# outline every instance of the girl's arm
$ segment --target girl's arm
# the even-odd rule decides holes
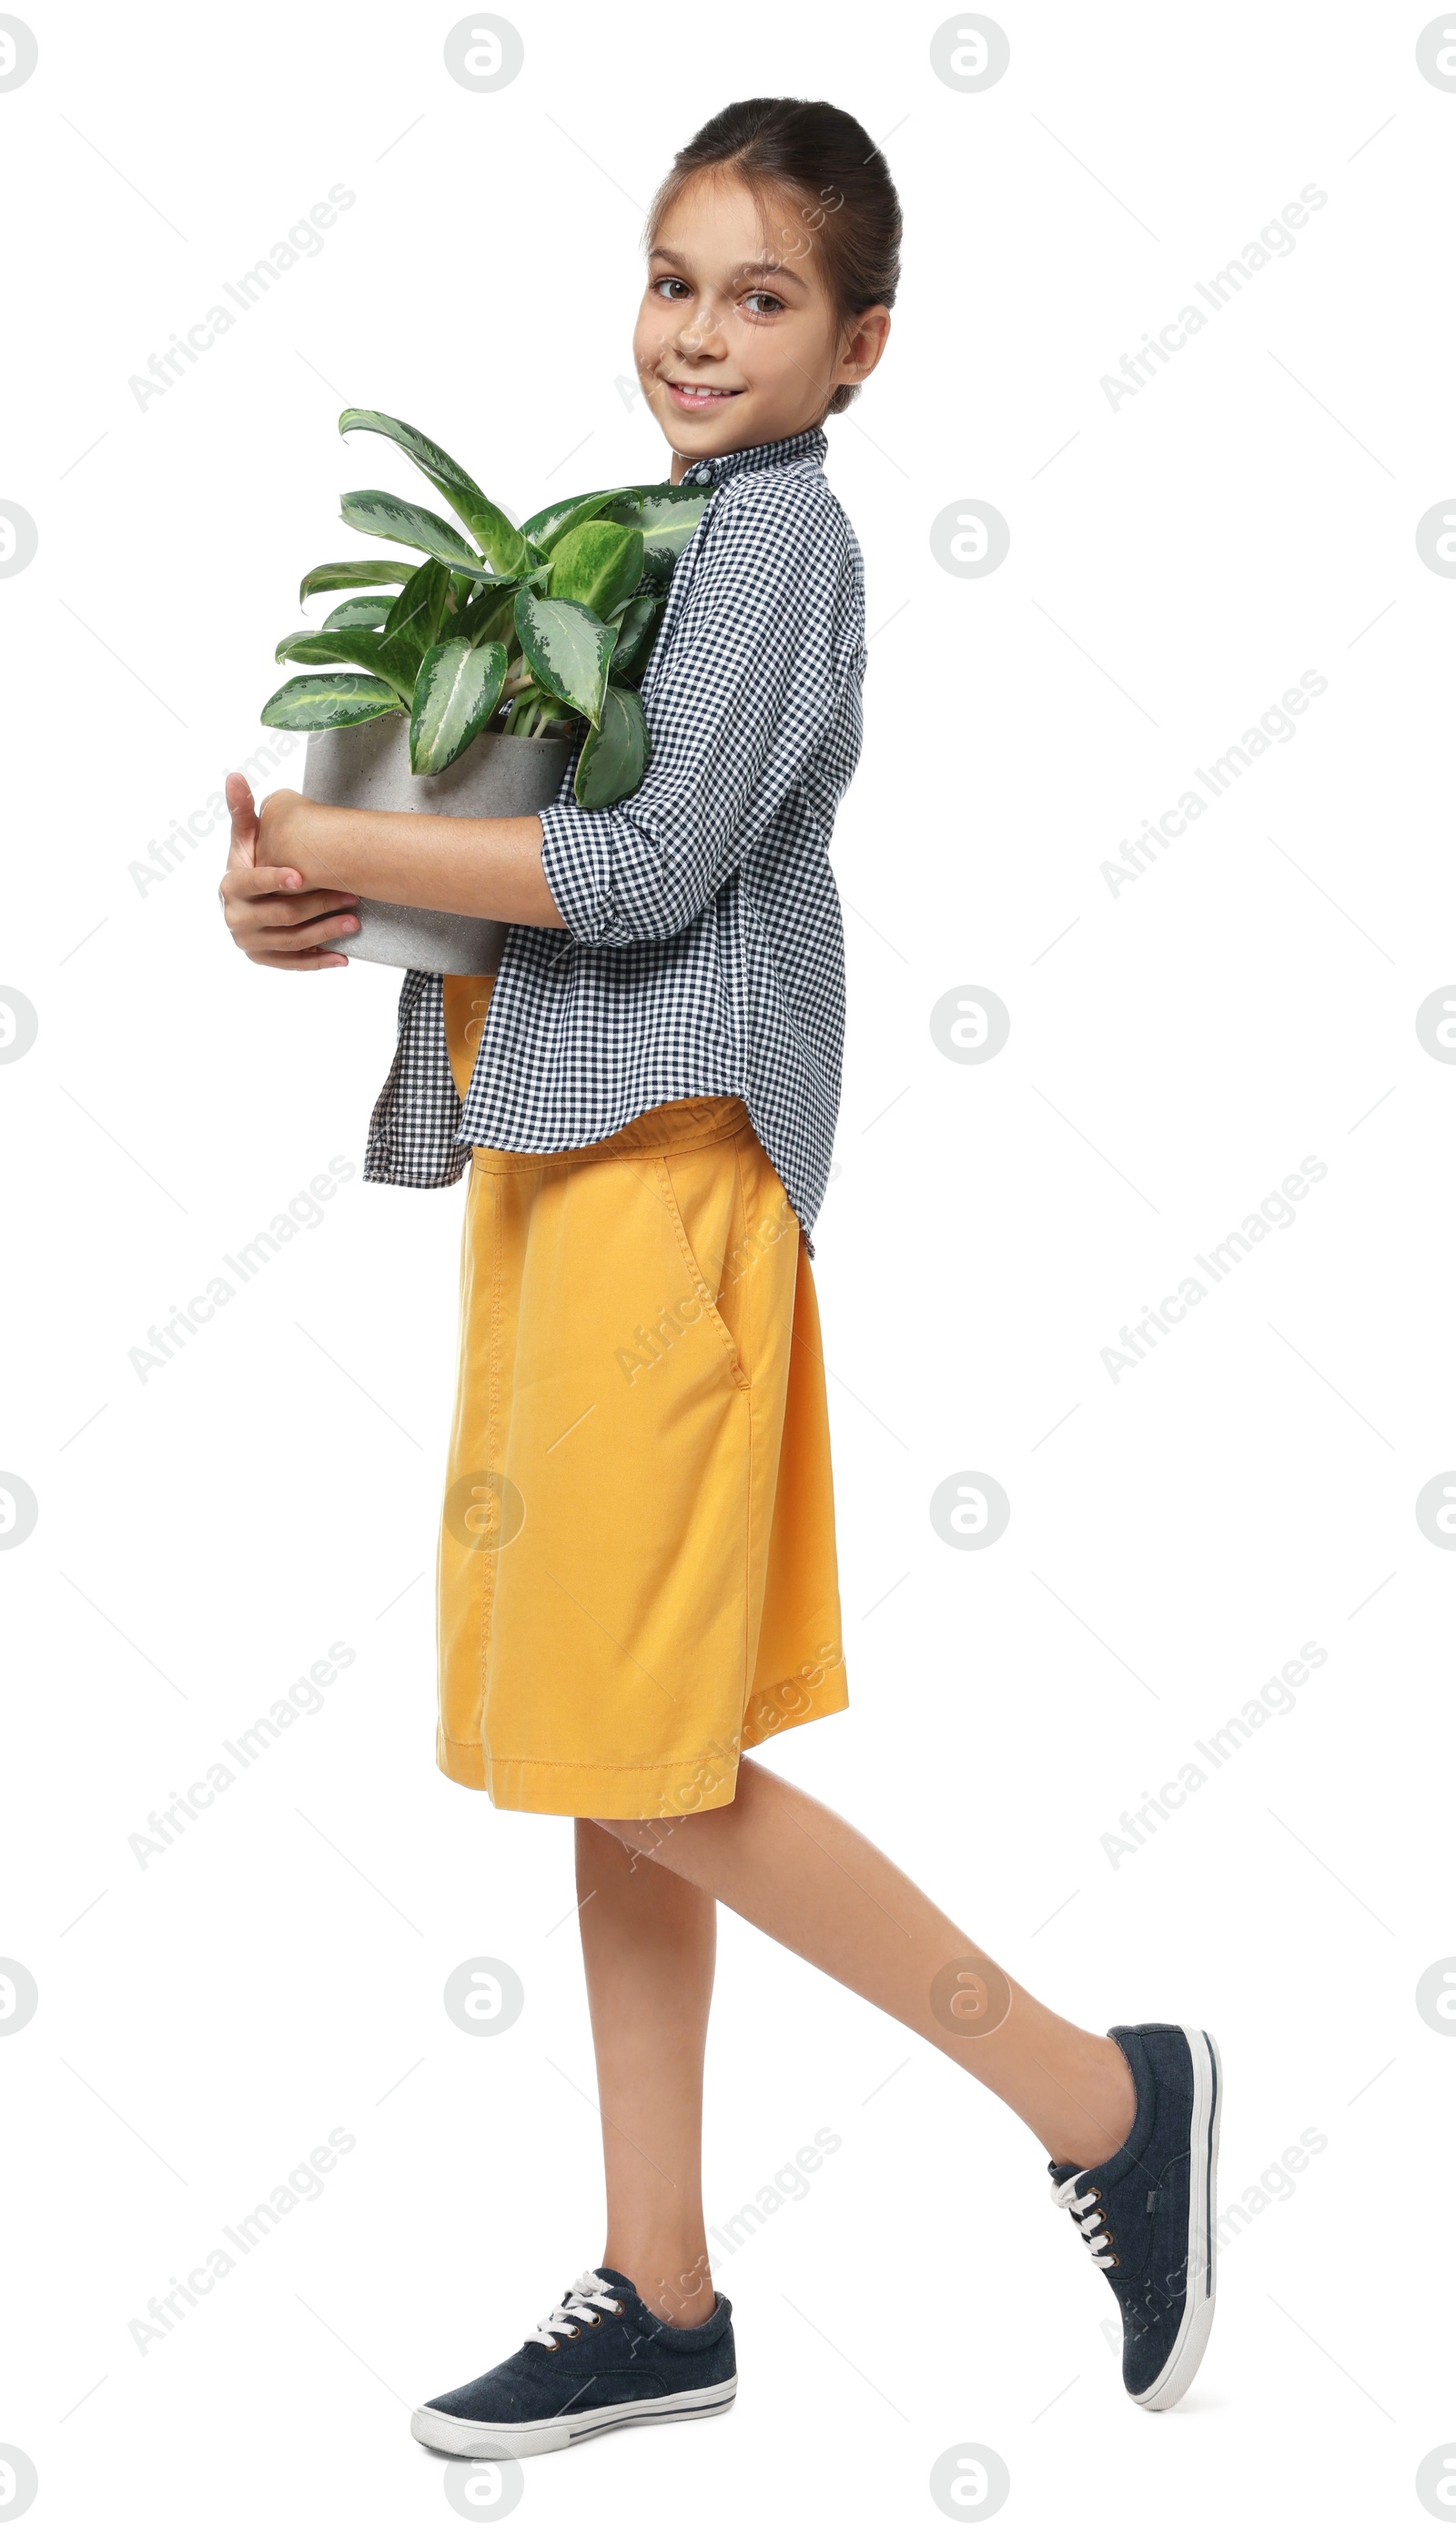
[[[399,904],[538,927],[561,927],[563,921],[542,875],[543,830],[537,814],[498,818],[442,817],[428,813],[338,810],[285,789],[268,796],[260,814],[259,852],[266,863],[298,870],[306,888],[331,888]]]
[[[264,803],[254,862],[230,873],[222,893],[235,941],[252,956],[280,965],[335,965],[347,943],[325,923],[303,925],[304,950],[289,952],[297,895],[347,910],[351,894],[542,928],[567,929],[583,944],[620,945],[674,937],[711,901],[728,873],[754,849],[831,722],[850,641],[862,642],[852,537],[817,468],[725,485],[697,530],[680,614],[663,631],[642,688],[653,752],[638,792],[608,812],[558,800],[541,815],[492,820],[335,810],[284,790]]]
[[[542,827],[536,815],[497,819],[442,818],[429,814],[336,810],[288,789],[271,794],[257,813],[245,780],[235,774],[227,780],[232,834],[229,866],[219,894],[236,945],[262,965],[308,969],[339,964],[359,922],[354,912],[358,896],[542,928],[564,924],[542,874]]]

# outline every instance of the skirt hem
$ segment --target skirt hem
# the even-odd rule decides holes
[[[436,1763],[441,1773],[456,1784],[488,1794],[497,1809],[568,1816],[642,1821],[706,1811],[734,1801],[739,1754],[791,1727],[843,1712],[849,1705],[843,1674],[835,1685],[825,1685],[807,1697],[797,1689],[793,1697],[806,1705],[786,1707],[767,1694],[757,1697],[737,1747],[656,1764],[614,1766],[591,1762],[559,1762],[488,1755],[481,1743],[453,1740],[436,1728]]]

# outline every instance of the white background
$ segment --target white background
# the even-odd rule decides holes
[[[251,749],[302,567],[357,545],[335,514],[349,484],[415,488],[403,459],[334,432],[347,402],[418,421],[513,508],[659,469],[662,445],[629,386],[640,211],[675,147],[735,94],[827,94],[883,137],[906,206],[905,282],[884,369],[830,435],[829,474],[865,548],[872,641],[865,755],[836,839],[851,986],[839,1168],[819,1224],[852,1706],[766,1757],[860,1823],[1024,1982],[1082,2022],[1196,2019],[1225,2050],[1224,2210],[1309,2129],[1328,2145],[1233,2235],[1209,2362],[1180,2412],[1149,2419],[1120,2393],[1107,2291],[1049,2203],[1037,2146],[947,2062],[725,1915],[709,2069],[706,2210],[720,2224],[826,2125],[843,2145],[719,2274],[737,2309],[743,2394],[727,2420],[529,2463],[516,2525],[940,2527],[930,2466],[970,2439],[1009,2465],[1005,2527],[1425,2526],[1416,2467],[1456,2430],[1449,2376],[1451,2040],[1417,2015],[1417,1981],[1450,1944],[1449,1559],[1415,1524],[1417,1490],[1456,1461],[1450,1327],[1452,1073],[1417,1042],[1417,1007],[1456,974],[1450,846],[1451,583],[1420,558],[1416,522],[1452,494],[1448,294],[1456,102],[1416,68],[1424,6],[1008,7],[1009,73],[967,96],[931,70],[936,11],[832,18],[799,0],[679,16],[516,6],[526,64],[498,95],[467,94],[442,66],[452,11],[261,6],[29,9],[40,66],[0,103],[10,378],[0,490],[38,524],[35,561],[0,585],[9,878],[2,976],[38,1013],[36,1045],[0,1074],[6,1140],[9,1374],[0,1460],[36,1492],[37,1528],[0,1563],[9,1637],[3,1953],[34,1975],[39,2010],[7,2041],[9,2337],[0,2437],[35,2461],[38,2530],[454,2527],[439,2461],[410,2442],[406,2408],[497,2361],[601,2244],[597,2120],[564,1824],[496,1811],[435,1773],[430,1571],[451,1391],[460,1196],[364,1188],[362,1136],[390,1053],[395,977],[361,967],[296,982],[247,967],[219,921],[217,837],[143,892],[130,869]],[[144,1869],[128,1840],[336,1640],[356,1651],[321,1707]],[[358,195],[325,243],[145,410],[126,383],[338,182]],[[323,2190],[142,2356],[128,2327],[336,2126],[356,2139]],[[1308,1639],[1328,1652],[1293,1705],[1116,1867],[1101,1840]],[[139,1381],[128,1352],[337,1155],[355,1172],[304,1232],[166,1365]],[[1309,670],[1328,689],[1156,866],[1114,896],[1099,868]],[[1114,1384],[1099,1354],[1310,1154],[1327,1175],[1185,1322]],[[1204,331],[1115,411],[1098,383],[1309,184],[1329,202]],[[443,1981],[475,1949],[518,1969],[526,2011],[489,2042],[447,2022]],[[997,1476],[1013,1508],[1001,1542],[966,1556],[931,1529],[932,1490],[962,1469]],[[993,1063],[950,1064],[930,1038],[930,1008],[958,986],[994,989],[1013,1026]],[[976,499],[1010,521],[1010,557],[980,580],[940,568],[931,521]]]

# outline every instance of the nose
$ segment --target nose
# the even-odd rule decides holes
[[[673,348],[687,358],[710,359],[724,358],[720,317],[715,304],[703,296],[692,310],[685,313],[681,323],[673,331]]]

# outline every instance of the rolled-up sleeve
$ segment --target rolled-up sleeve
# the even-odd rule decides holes
[[[609,945],[671,939],[712,901],[725,878],[761,838],[831,721],[837,687],[851,665],[843,643],[853,566],[843,518],[817,470],[748,474],[722,487],[686,552],[642,694],[650,747],[648,770],[637,792],[611,811],[587,811],[565,797],[542,811],[544,877],[569,934],[583,943]]]

